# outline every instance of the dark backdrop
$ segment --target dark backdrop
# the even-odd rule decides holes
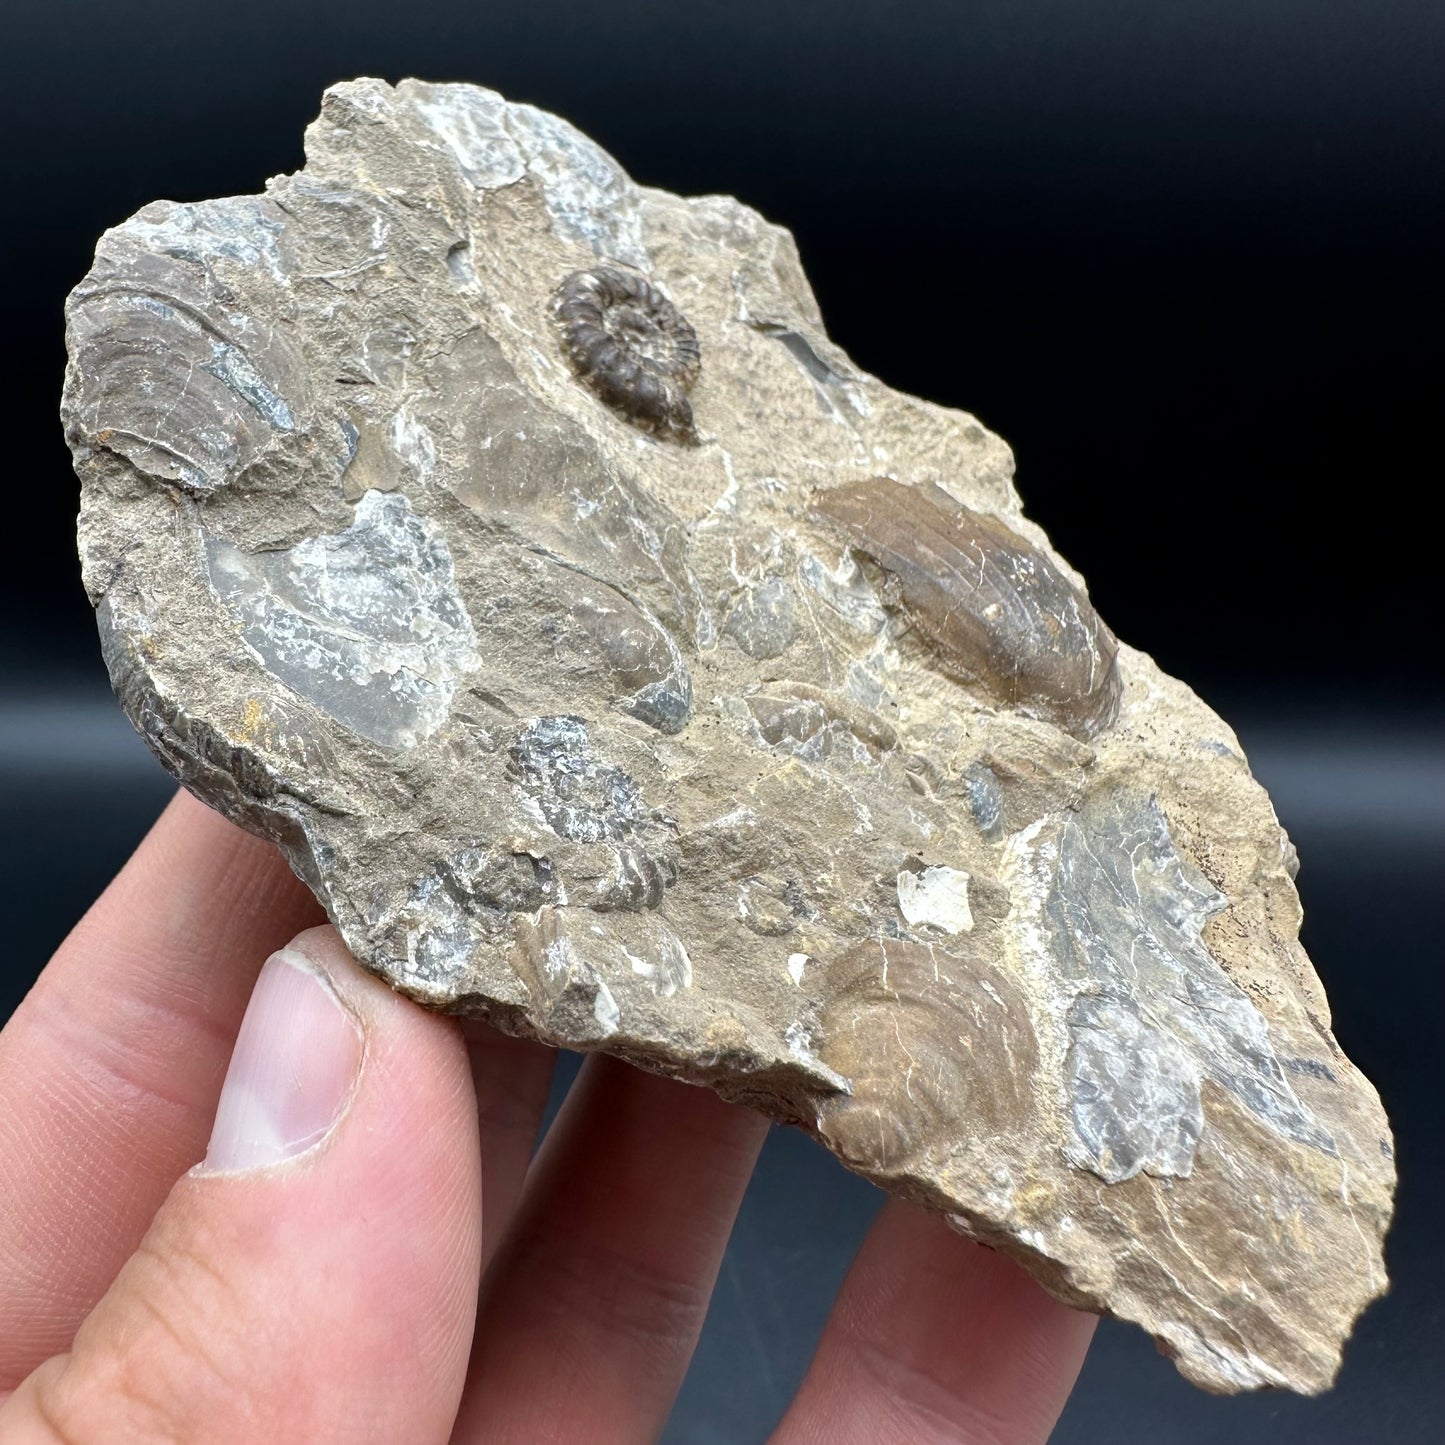
[[[1015,0],[904,4],[854,0],[248,0],[6,0],[0,19],[0,244],[7,554],[0,572],[0,791],[11,947],[0,962],[0,1018],[166,796],[166,784],[110,705],[72,550],[75,486],[55,416],[62,363],[61,300],[87,268],[96,234],[150,200],[248,192],[301,162],[300,137],[326,83],[360,74],[474,80],[563,113],[605,144],[642,181],[685,192],[730,191],[794,230],[834,338],[887,382],[974,411],[1015,445],[1024,503],[1086,576],[1103,616],[1233,720],[1304,856],[1305,938],[1331,993],[1341,1042],[1378,1082],[1399,1130],[1402,1210],[1390,1253],[1397,1291],[1367,1315],[1332,1396],[1211,1400],[1181,1384],[1135,1332],[1104,1328],[1058,1441],[1436,1441],[1443,1436],[1440,1214],[1445,1208],[1445,1157],[1435,1120],[1443,1079],[1431,1025],[1443,1004],[1436,933],[1445,790],[1440,734],[1439,564],[1419,510],[1439,489],[1445,201],[1445,10],[1438,0]],[[749,1197],[700,1354],[667,1438],[692,1445],[760,1440],[806,1360],[824,1308],[876,1199],[800,1139],[777,1135]]]

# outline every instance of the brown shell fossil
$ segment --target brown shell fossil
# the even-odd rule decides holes
[[[646,278],[611,265],[573,272],[559,285],[554,297],[554,315],[561,332],[563,350],[577,377],[614,411],[633,426],[667,439],[690,443],[697,441],[688,394],[700,371],[700,352],[695,330],[666,296]]]
[[[813,511],[841,528],[854,551],[876,565],[889,578],[884,601],[895,601],[948,670],[979,684],[999,700],[1081,737],[1093,736],[1114,722],[1121,695],[1116,639],[1078,588],[1041,552],[998,519],[963,507],[935,485],[909,486],[887,478],[871,478],[814,494]]]
[[[1039,1061],[1027,1006],[1015,982],[991,961],[986,940],[964,942],[960,952],[887,937],[857,942],[827,967],[827,998],[820,1020],[820,1057],[853,1084],[853,1091],[826,1104],[821,1132],[848,1159],[864,1159],[883,1172],[905,1170],[932,1137],[1004,1135],[1029,1115],[1029,1081]]]

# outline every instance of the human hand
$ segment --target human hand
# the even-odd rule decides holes
[[[182,794],[59,951],[0,1037],[0,1440],[6,1445],[129,1445],[133,1442],[435,1445],[505,1442],[630,1445],[659,1435],[695,1345],[730,1227],[768,1124],[745,1109],[599,1056],[589,1059],[538,1156],[528,1164],[550,1081],[552,1051],[424,1012],[357,968],[275,852]],[[1075,1378],[1095,1322],[1049,1298],[1007,1259],[967,1242],[935,1218],[895,1201],[883,1208],[845,1282],[805,1381],[773,1437],[774,1445],[872,1445],[1045,1440]]]

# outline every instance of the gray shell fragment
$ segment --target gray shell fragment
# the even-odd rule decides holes
[[[971,417],[899,394],[858,370],[827,338],[789,236],[733,200],[649,191],[566,122],[474,87],[360,80],[328,90],[301,170],[257,197],[150,207],[101,238],[94,268],[71,296],[64,419],[82,483],[80,552],[117,695],[156,755],[194,793],[283,849],[363,964],[415,999],[559,1045],[602,1050],[716,1090],[811,1131],[862,1173],[1014,1256],[1059,1298],[1139,1322],[1207,1389],[1326,1388],[1356,1314],[1386,1286],[1380,1251],[1394,1183],[1388,1127],[1374,1091],[1334,1043],[1324,994],[1297,941],[1300,915],[1279,824],[1227,729],[1191,692],[1108,632],[1078,579],[1019,509],[1008,448]],[[676,393],[644,390],[646,431],[580,380],[559,338],[556,294],[563,277],[627,275],[632,305],[671,307],[657,336],[631,316],[621,329],[673,368]]]
[[[1188,1176],[1203,1128],[1202,1083],[1208,1078],[1234,1094],[1252,1113],[1291,1140],[1334,1154],[1334,1141],[1297,1098],[1275,1055],[1262,1016],[1205,949],[1201,935],[1207,919],[1225,909],[1229,902],[1179,855],[1155,800],[1121,791],[1097,796],[1062,821],[1047,857],[1053,862],[1043,917],[1061,973],[1079,991],[1066,1016],[1070,1037],[1068,1078],[1078,1152],[1088,1167],[1112,1184],[1146,1169],[1157,1175]]]
[[[258,663],[290,689],[360,735],[386,747],[409,747],[445,722],[459,680],[479,666],[472,623],[457,592],[445,540],[437,528],[415,514],[405,496],[367,492],[357,504],[353,524],[339,535],[308,538],[288,549],[248,554],[218,536],[205,538],[209,584],[240,625],[241,634]]]

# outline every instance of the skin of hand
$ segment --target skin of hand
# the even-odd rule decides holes
[[[432,1445],[633,1445],[659,1436],[699,1335],[730,1227],[767,1128],[766,1121],[709,1093],[591,1057],[539,1150],[532,1152],[553,1068],[551,1050],[427,1013],[359,970],[275,851],[181,794],[58,952],[0,1036],[0,1440],[7,1445],[154,1445],[158,1442]],[[1046,1440],[1080,1367],[1095,1321],[1050,1299],[1011,1262],[956,1235],[939,1220],[896,1200],[884,1206],[844,1283],[803,1384],[771,1438],[775,1445],[1015,1445]]]

